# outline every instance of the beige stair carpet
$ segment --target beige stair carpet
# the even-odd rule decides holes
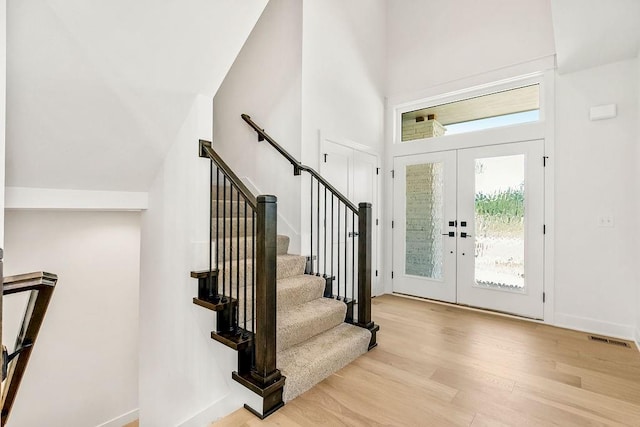
[[[290,401],[348,364],[367,351],[371,336],[368,330],[344,322],[347,306],[341,301],[323,297],[325,281],[322,277],[304,274],[306,257],[288,254],[289,237],[278,235],[276,275],[277,279],[277,366],[286,378],[283,394],[284,402]],[[248,217],[246,238],[244,232],[243,204],[226,200],[213,201],[219,205],[218,212],[235,213],[241,208],[241,218],[239,227],[236,218],[224,222],[227,234],[233,229],[234,234],[226,236],[224,253],[225,261],[219,273],[219,281],[224,277],[227,289],[231,286],[234,296],[243,301],[245,297],[244,287],[237,287],[238,278],[243,285],[245,274],[245,239],[248,239],[246,258],[251,258],[252,220]],[[253,307],[250,289],[246,290],[247,307]],[[246,277],[252,274],[251,262],[246,262]],[[243,311],[239,314],[240,325],[244,322],[245,315]],[[216,219],[212,219],[215,240]],[[249,309],[247,315],[247,325],[251,322]],[[222,221],[218,221],[222,233]]]

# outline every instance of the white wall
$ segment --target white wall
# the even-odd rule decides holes
[[[640,65],[637,68],[637,80],[638,96],[637,101],[638,105],[637,124],[637,135],[636,168],[636,182],[640,182]],[[637,282],[637,296],[636,315],[637,319],[636,324],[635,338],[639,351],[640,349],[640,269],[636,269],[637,274],[636,278]],[[637,202],[636,207],[636,217],[640,217],[640,184],[636,190],[636,198]],[[640,241],[640,230],[636,230],[636,241]],[[640,50],[638,53],[638,61],[640,61]]]
[[[388,95],[393,96],[404,94],[411,94],[428,87],[548,56],[555,53],[549,0],[524,0],[515,2],[507,0],[489,0],[478,2],[459,0],[394,0],[388,2]]]
[[[629,60],[558,76],[556,80],[556,231],[556,273],[555,294],[556,324],[617,336],[631,338],[637,309],[634,302],[637,284],[636,268],[639,253],[634,238],[637,213],[633,195],[638,193],[637,167],[638,73],[638,60]],[[589,121],[589,107],[604,104],[617,104],[617,118],[599,121]],[[613,216],[614,228],[598,227],[600,216]]]
[[[156,0],[87,2],[72,0],[28,0],[8,3],[8,91],[6,171],[8,185],[18,187],[124,191],[147,191],[151,184],[190,109],[193,95],[197,93],[213,96],[268,0],[240,2],[232,0]]]
[[[263,194],[275,194],[278,198],[278,214],[291,226],[292,230],[280,223],[278,228],[281,233],[293,231],[296,235],[290,235],[292,252],[299,250],[300,216],[299,207],[301,178],[293,175],[292,166],[266,142],[258,142],[256,133],[240,118],[241,113],[246,113],[299,161],[301,154],[301,127],[302,3],[294,0],[272,0],[268,4],[219,89],[214,99],[213,122],[213,147],[241,178],[248,177]]]
[[[5,135],[6,113],[6,0],[0,0],[0,90],[0,248],[3,247],[4,237],[4,193],[5,171]]]
[[[325,137],[353,141],[371,148],[379,153],[383,152],[384,126],[384,105],[386,70],[386,1],[355,0],[347,2],[336,0],[306,0],[303,4],[302,115],[303,141],[303,161],[314,168],[318,168],[318,131]]]
[[[384,147],[384,121],[386,70],[386,2],[381,0],[370,1],[364,0],[343,1],[333,0],[304,0],[303,5],[302,64],[302,162],[320,171],[319,158],[320,138],[342,143],[356,143],[369,148],[381,158]],[[308,180],[303,186],[300,207],[302,218],[309,218],[309,191]],[[303,238],[302,248],[307,248],[309,236],[308,229]],[[378,248],[383,247],[385,242],[378,240]],[[380,191],[377,200],[383,200]],[[384,220],[379,214],[374,217]]]
[[[113,426],[118,427],[136,418],[138,403],[137,377],[138,373],[138,300],[140,225],[140,212],[90,212],[6,211],[5,273],[9,275],[37,271],[46,271],[58,274],[59,279],[8,424],[15,427],[40,425],[44,422],[51,427],[87,427],[100,425],[113,419],[119,419]],[[21,297],[12,295],[4,298],[4,341],[11,346],[22,314]]]
[[[197,281],[190,278],[190,271],[208,268],[209,161],[198,157],[198,138],[211,139],[211,100],[203,96],[193,97],[191,109],[149,192],[149,209],[142,214],[140,296],[140,351],[139,402],[141,426],[205,426],[213,420],[241,406],[244,402],[241,387],[231,379],[231,372],[238,367],[235,352],[212,340],[209,333],[214,329],[214,313],[192,304],[192,298],[197,295]]]

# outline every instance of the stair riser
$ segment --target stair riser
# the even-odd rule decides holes
[[[239,283],[240,287],[244,286],[245,280],[245,264],[242,259],[239,264],[235,261],[228,263],[219,270],[218,275],[218,288],[220,293],[222,291],[223,281],[227,290],[231,287],[235,295],[237,284]],[[302,275],[304,273],[305,259],[302,257],[292,257],[290,256],[285,258],[281,257],[277,257],[276,278],[279,279],[294,276]],[[253,263],[247,260],[246,267],[246,277],[251,280],[253,268]]]
[[[323,287],[323,281],[315,276],[303,275],[296,282],[297,286],[285,286],[284,282],[289,279],[280,279],[277,283],[277,310],[280,312],[285,312],[300,305],[322,297]],[[241,327],[244,320],[244,314],[245,288],[242,287],[238,290],[233,288],[233,297],[240,301],[239,306],[240,307],[238,315],[239,321]],[[251,293],[251,288],[246,288],[247,314],[247,321],[249,324],[252,318],[251,307],[254,303]]]
[[[319,307],[318,311],[309,314],[309,316],[294,323],[281,324],[282,316],[278,317],[278,338],[276,343],[278,352],[283,351],[305,341],[334,327],[339,325],[344,322],[347,307],[343,303],[339,303],[334,300],[329,300],[333,303],[328,307]],[[327,301],[322,302],[327,303]]]

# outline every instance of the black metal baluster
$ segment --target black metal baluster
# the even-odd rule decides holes
[[[310,265],[308,274],[313,274],[313,177],[314,176],[310,175],[310,256],[309,265]]]
[[[213,300],[213,276],[212,267],[213,245],[213,229],[212,231],[213,223],[213,169],[214,165],[212,160],[210,160],[210,164],[209,195],[209,249],[209,257],[208,262],[209,268],[207,288],[207,293],[209,301]]]
[[[348,211],[346,203],[345,205],[345,214],[344,221],[345,219],[344,238],[345,243],[344,248],[344,271],[345,275],[344,286],[345,284],[344,291],[344,299],[346,302],[347,296],[347,286],[348,276],[347,265],[348,267],[347,260],[347,254],[348,244],[347,246],[348,238]]]
[[[340,227],[341,229],[340,220],[340,206],[341,202],[338,200],[337,207],[337,236],[338,242],[337,255],[336,260],[337,258],[337,292],[336,299],[340,299]]]
[[[237,312],[239,317],[240,307],[240,244],[239,246],[240,241],[240,193],[239,189],[236,189],[237,200],[236,213],[237,224],[236,243],[236,284]],[[236,316],[236,322],[240,321]],[[246,303],[245,299],[242,303]],[[239,323],[237,323],[238,329],[239,327]],[[236,330],[236,334],[240,331]]]
[[[223,211],[222,226],[223,230],[222,247],[222,283],[223,287],[222,294],[222,302],[224,303],[228,302],[226,291],[226,227],[226,217],[227,213],[226,206],[227,201],[226,190],[227,186],[225,181],[227,180],[226,175],[223,174],[223,198],[222,202],[224,205]]]
[[[334,285],[333,281],[335,280],[334,271],[334,196],[332,192],[331,199],[331,249],[330,247],[331,262],[330,266],[331,270],[331,292],[333,295],[333,289]]]
[[[247,231],[247,202],[244,198],[244,286],[244,292],[243,323],[243,327],[244,331],[243,338],[248,338],[247,329],[247,286],[248,282],[247,277],[247,242],[248,238]]]
[[[219,278],[220,271],[219,256],[219,225],[220,215],[219,211],[220,207],[220,170],[216,165],[216,267],[218,275],[216,279],[216,291],[214,297],[214,301],[218,302],[219,298],[218,291],[218,286],[217,282]]]
[[[233,214],[233,182],[230,182],[229,195],[230,198],[229,203],[229,269],[229,301],[230,307],[228,311],[230,331],[231,333],[235,333],[236,327],[233,317],[234,308],[233,299],[233,236],[234,227]],[[236,309],[238,302],[236,297],[236,299]]]
[[[319,270],[320,264],[319,255],[320,257],[320,201],[320,182],[321,181],[317,180],[317,203],[316,207],[317,211],[317,258],[318,256],[317,271],[318,269],[316,276],[320,276]]]
[[[323,223],[324,229],[324,239],[323,243],[324,247],[324,254],[323,258],[324,266],[323,272],[324,272],[323,276],[326,280],[327,276],[327,221],[327,200],[326,202],[327,196],[327,189],[325,185],[324,192],[324,219]]]
[[[352,247],[352,260],[351,264],[352,274],[352,300],[355,300],[355,263],[354,265],[355,259],[355,247],[356,237],[357,235],[355,229],[355,214],[356,213],[352,212],[352,228],[353,232]]]

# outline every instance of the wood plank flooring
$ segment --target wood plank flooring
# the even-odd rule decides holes
[[[384,295],[373,300],[373,320],[381,326],[376,348],[288,404],[262,422],[243,408],[217,422],[213,426],[455,426],[590,426],[611,425],[640,426],[640,354],[634,346],[627,348],[587,340],[587,334],[487,313],[391,295]]]

